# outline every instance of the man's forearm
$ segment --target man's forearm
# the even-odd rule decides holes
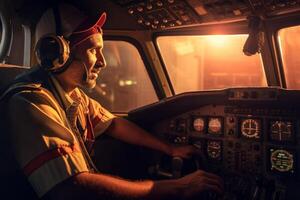
[[[170,145],[148,133],[131,122],[121,118],[115,118],[111,126],[108,130],[107,133],[113,137],[122,141],[133,144],[151,148],[165,153],[169,155],[171,154],[171,150]]]
[[[46,199],[73,199],[90,199],[88,200],[97,199],[108,199],[112,200],[117,199],[142,199],[146,200],[149,199],[161,200],[170,199],[174,199],[177,195],[179,184],[176,184],[176,180],[157,181],[159,182],[149,181],[129,181],[114,177],[106,175],[100,174],[94,174],[85,172],[74,176],[58,185],[51,191],[46,195]]]

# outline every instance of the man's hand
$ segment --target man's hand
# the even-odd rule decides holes
[[[201,151],[195,147],[191,145],[187,145],[183,146],[172,146],[171,149],[171,155],[169,156],[176,157],[184,158],[186,159],[192,157],[194,155],[201,155]]]
[[[203,192],[208,191],[210,191],[215,192],[221,195],[224,191],[224,187],[223,180],[219,177],[217,175],[200,170],[183,177],[179,179],[177,179],[179,185],[182,186],[181,189],[182,199],[188,199],[197,196]]]

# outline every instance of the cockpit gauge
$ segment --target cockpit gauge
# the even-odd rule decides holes
[[[222,134],[222,119],[220,118],[209,118],[208,123],[208,133],[215,135],[219,135]]]
[[[292,132],[293,127],[293,123],[290,121],[271,121],[270,126],[270,139],[274,141],[292,141],[293,137]]]
[[[286,173],[294,173],[295,165],[295,158],[294,153],[293,153],[290,151],[282,149],[275,149],[271,148],[270,151],[270,155],[271,171],[275,172]]]
[[[207,141],[207,153],[209,158],[215,160],[221,160],[222,156],[221,158],[222,150],[222,145],[221,141]]]
[[[198,132],[203,132],[205,127],[205,123],[204,119],[200,117],[197,117],[193,119],[193,129]]]
[[[240,128],[241,130],[241,134],[242,136],[247,138],[256,139],[260,138],[261,128],[261,121],[257,119],[243,119],[241,122]]]

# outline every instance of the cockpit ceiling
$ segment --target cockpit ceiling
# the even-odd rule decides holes
[[[14,9],[21,19],[27,22],[32,23],[36,22],[46,8],[53,5],[53,2],[67,2],[78,6],[92,15],[96,15],[100,12],[104,11],[108,13],[109,18],[104,27],[105,29],[118,30],[148,30],[157,31],[174,28],[178,28],[212,23],[221,23],[241,20],[245,20],[247,16],[254,14],[266,18],[294,12],[300,11],[300,0],[87,0],[11,0],[7,0],[13,4]]]
[[[132,16],[137,23],[145,29],[158,30],[193,25],[197,25],[205,23],[218,22],[233,21],[246,18],[249,15],[253,13],[261,16],[268,17],[297,10],[300,10],[300,0],[146,0],[115,0],[113,1],[127,11],[128,14]]]

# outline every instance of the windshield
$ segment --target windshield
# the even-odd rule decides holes
[[[90,96],[95,99],[112,112],[127,112],[131,110],[154,102],[158,100],[154,89],[146,68],[137,48],[129,42],[122,41],[105,40],[103,52],[107,62],[107,67],[101,71],[101,78],[98,79],[96,87],[92,91],[88,91]]]
[[[300,42],[299,38],[300,30],[300,26],[295,26],[293,27],[285,28],[280,30],[278,34],[278,39],[280,46],[281,56],[284,70],[284,74],[286,79],[287,88],[290,89],[300,89],[300,82],[299,78],[300,74],[300,70],[299,66],[300,62]]]
[[[251,86],[258,87],[267,86],[267,84],[260,55],[258,54],[249,57],[244,55],[242,49],[248,35],[207,35],[205,36],[161,36],[157,38],[157,43],[173,87],[176,94],[191,91],[197,91],[219,89],[230,87],[238,87]]]

